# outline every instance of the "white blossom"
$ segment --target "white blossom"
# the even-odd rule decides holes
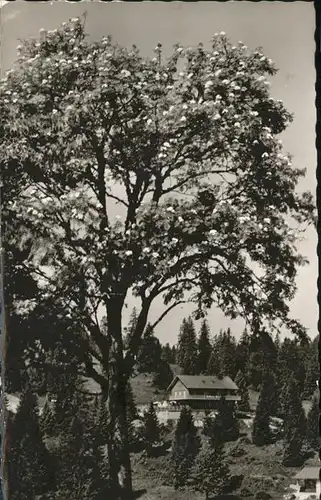
[[[127,250],[125,253],[126,256],[132,256],[133,254],[132,250]]]

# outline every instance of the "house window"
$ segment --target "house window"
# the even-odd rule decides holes
[[[316,480],[314,479],[306,479],[303,481],[303,485],[301,482],[300,492],[315,493],[316,491]]]

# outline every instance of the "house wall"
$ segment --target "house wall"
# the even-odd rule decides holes
[[[186,387],[182,384],[182,382],[178,380],[172,389],[170,393],[170,399],[182,399],[186,398],[189,394],[189,392]]]
[[[315,496],[316,499],[319,499],[321,494],[321,485],[320,481],[317,480],[316,483],[316,491],[315,493],[307,492],[300,492],[300,487],[301,485],[298,481],[294,487],[296,490],[295,496],[296,500],[306,500],[310,498],[312,497],[310,496]]]

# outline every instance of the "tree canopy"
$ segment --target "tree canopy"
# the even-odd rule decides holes
[[[113,433],[109,448],[112,483],[117,481],[123,465],[129,475],[129,456],[126,452],[126,385],[134,365],[153,302],[162,296],[165,309],[151,327],[155,327],[173,308],[185,302],[195,304],[195,318],[203,317],[212,305],[216,305],[230,318],[245,317],[253,332],[261,332],[266,320],[304,337],[305,330],[296,319],[290,319],[288,301],[294,296],[297,267],[305,262],[297,250],[298,228],[312,222],[313,203],[311,194],[297,192],[296,187],[305,171],[294,168],[278,137],[292,119],[281,102],[270,97],[266,77],[276,74],[274,64],[260,50],[250,51],[241,43],[232,46],[225,34],[214,35],[209,47],[184,48],[177,44],[168,58],[164,56],[161,44],[156,46],[154,57],[143,57],[135,46],[129,49],[118,46],[109,36],[94,42],[88,40],[82,19],[73,19],[52,32],[42,30],[38,39],[24,41],[18,48],[17,62],[0,82],[0,155],[4,185],[4,215],[7,262],[21,278],[7,285],[10,309],[23,322],[31,313],[38,318],[52,311],[64,324],[64,335],[70,339],[77,331],[77,341],[72,344],[85,375],[94,379],[108,397],[109,423]],[[123,345],[122,312],[131,294],[138,300],[137,320],[127,346]],[[25,276],[32,282],[33,296],[26,296],[21,285]],[[131,488],[124,479],[125,488]]]

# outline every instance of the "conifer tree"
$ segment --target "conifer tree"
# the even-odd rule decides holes
[[[238,403],[238,409],[241,411],[245,411],[245,412],[250,410],[250,405],[248,388],[247,383],[245,376],[243,372],[239,371],[235,379],[235,382],[239,389],[239,395],[241,399]]]
[[[169,343],[167,343],[163,346],[162,347],[162,355],[163,359],[167,361],[169,364],[173,364],[176,362],[175,355],[175,346],[171,347]]]
[[[285,339],[281,346],[278,357],[278,376],[280,381],[281,393],[281,406],[286,401],[289,380],[294,379],[296,380],[296,388],[297,392],[300,396],[303,394],[306,377],[306,373],[303,354],[299,344],[296,340]]]
[[[138,418],[138,414],[133,391],[130,381],[129,380],[126,386],[126,415],[128,430],[128,439],[131,445],[134,441],[134,434],[133,421],[137,419]]]
[[[256,411],[253,423],[252,437],[252,441],[255,445],[259,446],[263,446],[271,443],[272,435],[271,437],[270,422],[270,416],[269,403],[271,395],[271,390],[269,378],[265,377],[262,384],[257,404]]]
[[[185,406],[182,410],[176,426],[174,441],[173,443],[171,460],[173,468],[174,484],[175,490],[185,485],[189,476],[200,448],[200,440],[197,434],[197,431],[194,425],[192,414],[190,410]]]
[[[44,494],[50,489],[54,489],[54,476],[53,463],[50,459],[49,454],[42,440],[39,422],[39,414],[37,398],[28,387],[22,395],[16,414],[10,426],[10,443],[8,449],[7,457],[10,489],[10,499],[15,500],[33,500],[38,495]]]
[[[215,495],[215,497],[222,494],[226,491],[230,481],[230,471],[224,455],[223,449],[220,445],[216,447],[208,444],[204,446],[197,458],[194,471],[195,488],[205,494],[205,499],[208,500],[210,495]]]
[[[197,372],[197,365],[198,361],[197,350],[196,334],[193,320],[190,316],[189,318],[183,320],[180,330],[178,342],[178,363],[181,367],[184,374],[189,375],[195,375]]]
[[[77,500],[81,498],[92,500],[96,500],[97,496],[107,489],[107,483],[108,479],[105,476],[105,461],[102,450],[96,439],[97,434],[88,432],[87,427],[87,423],[82,421],[76,414],[70,423],[59,435],[59,447],[57,451],[59,463],[57,482],[58,483],[57,498],[64,498],[72,500]]]
[[[167,389],[173,379],[173,373],[169,364],[166,359],[162,356],[158,364],[158,366],[154,367],[157,369],[156,370],[154,374],[153,383],[158,389],[165,390]]]
[[[55,417],[52,403],[48,400],[50,399],[46,398],[42,411],[40,418],[40,426],[41,432],[43,437],[49,437],[53,435],[55,422]]]
[[[154,332],[151,326],[152,325],[148,325],[143,335],[137,357],[136,362],[137,369],[141,373],[152,373],[155,371],[155,367],[159,366],[162,354],[162,350],[161,345],[159,339],[155,337]]]
[[[303,463],[303,453],[302,449],[307,437],[307,425],[305,413],[303,408],[300,394],[297,387],[297,381],[294,379],[290,379],[288,389],[286,395],[286,399],[284,407],[284,448],[283,465],[292,467],[299,466]]]
[[[215,418],[214,423],[214,429],[213,433],[216,437],[215,439],[221,440],[223,443],[236,440],[239,436],[239,426],[238,421],[236,417],[235,411],[234,402],[227,401],[223,395],[219,402],[218,408],[218,412]]]
[[[307,416],[307,442],[311,447],[312,449],[317,450],[320,448],[319,423],[320,414],[319,403],[319,397],[316,392],[312,399],[312,403]]]
[[[248,366],[250,355],[250,337],[246,328],[244,330],[238,343],[237,342],[236,351],[236,363],[237,371],[241,371],[245,374],[248,370]]]
[[[311,398],[316,389],[316,384],[320,377],[320,366],[318,356],[319,356],[318,349],[318,342],[319,338],[318,336],[310,343],[306,359],[306,374],[304,386],[304,396],[307,400]]]
[[[158,420],[153,403],[150,404],[148,411],[144,413],[143,420],[144,425],[143,430],[143,437],[145,449],[148,455],[152,455],[153,444],[160,442],[160,429]]]
[[[205,320],[202,323],[198,340],[198,372],[202,374],[206,374],[209,361],[212,350],[212,347],[210,341],[210,334],[208,324]]]
[[[218,352],[214,345],[214,347],[211,352],[208,363],[207,368],[207,375],[212,375],[218,377],[220,380],[223,376],[223,372],[221,360]]]

